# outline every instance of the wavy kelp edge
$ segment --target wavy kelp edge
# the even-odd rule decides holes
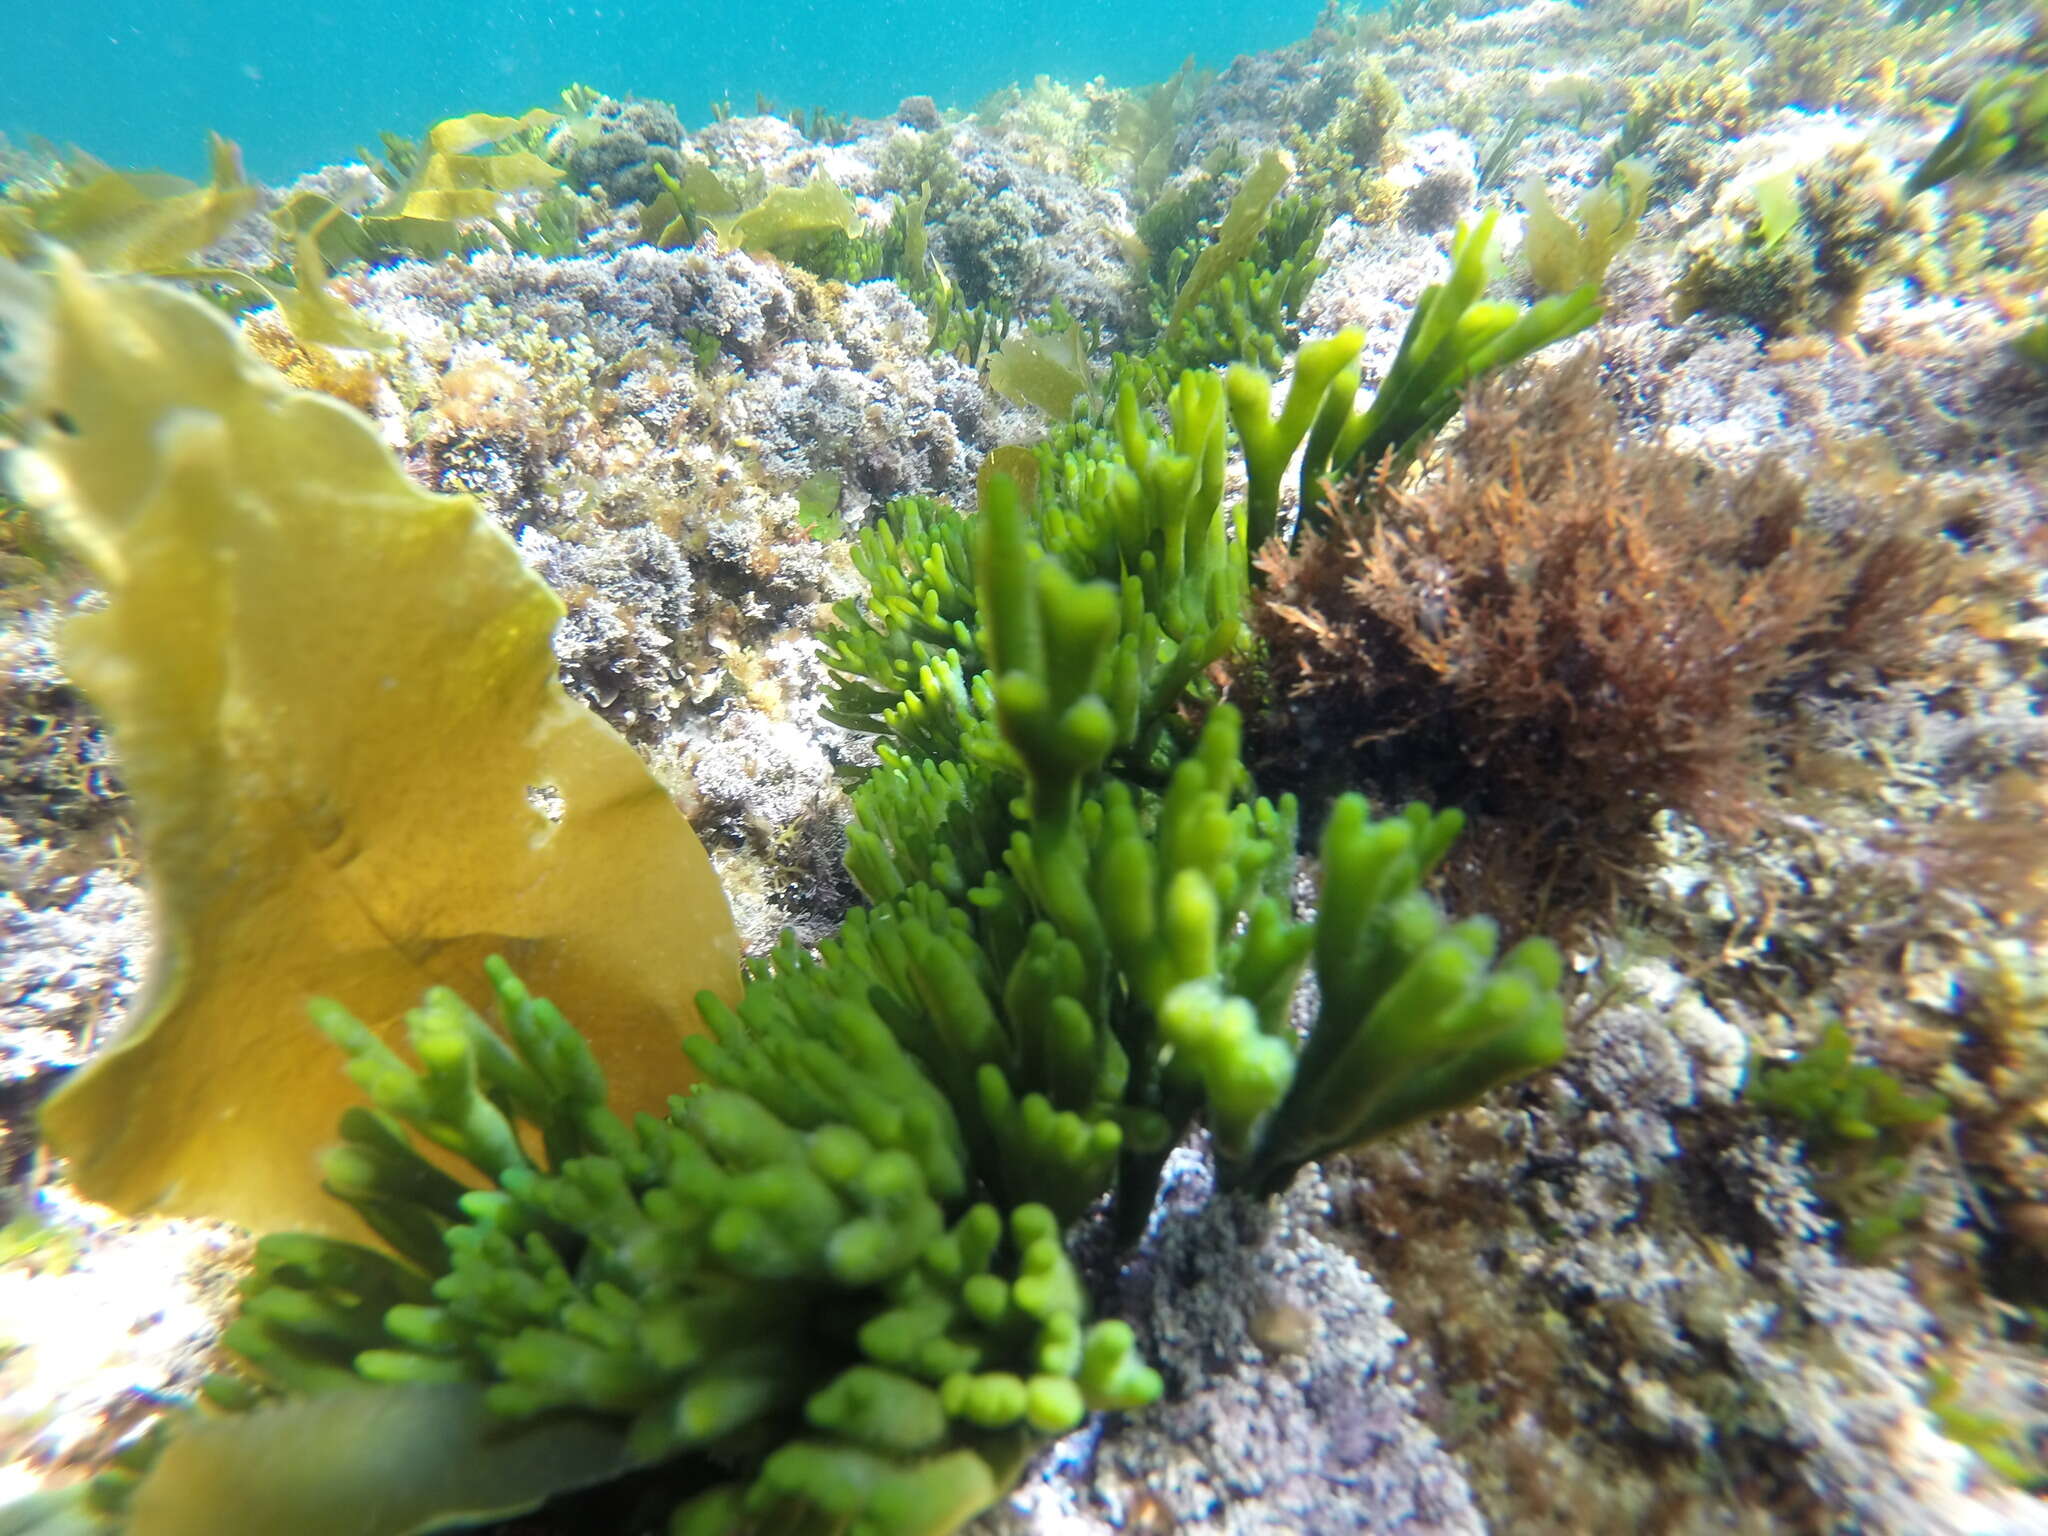
[[[66,252],[51,251],[47,275],[9,273],[21,390],[14,484],[107,593],[107,603],[66,627],[65,664],[103,713],[121,752],[153,898],[156,954],[129,1030],[51,1098],[42,1127],[83,1193],[110,1206],[361,1235],[307,1175],[355,1091],[302,1046],[306,997],[343,994],[389,1039],[424,985],[442,983],[479,998],[483,957],[502,951],[590,1021],[594,1050],[614,1070],[631,1107],[657,1107],[650,1084],[673,1086],[674,1043],[699,1023],[689,1001],[700,989],[735,994],[738,945],[721,889],[688,824],[627,744],[559,687],[549,640],[561,606],[469,498],[432,495],[409,482],[366,420],[292,387],[242,349],[231,327],[202,302],[154,284],[91,278]]]

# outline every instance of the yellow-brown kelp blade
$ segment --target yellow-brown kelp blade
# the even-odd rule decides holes
[[[198,300],[149,283],[96,280],[61,255],[48,279],[13,278],[40,293],[40,324],[10,314],[31,376],[19,415],[30,437],[14,478],[105,587],[107,606],[71,621],[65,662],[112,724],[152,886],[157,946],[129,1031],[49,1101],[42,1126],[85,1195],[120,1209],[223,1217],[249,1226],[363,1235],[343,1206],[321,1195],[314,1158],[358,1093],[304,1014],[310,996],[333,996],[398,1041],[401,1013],[436,981],[483,1003],[483,959],[500,952],[588,1034],[622,1112],[660,1108],[688,1074],[676,1041],[699,1024],[691,1000],[700,988],[736,995],[738,944],[722,892],[694,834],[628,745],[560,688],[549,640],[561,607],[469,498],[432,495],[407,480],[368,422],[331,400],[290,388],[241,347],[228,324]]]
[[[593,1417],[559,1415],[510,1426],[484,1406],[481,1387],[461,1385],[351,1387],[259,1405],[253,1411],[193,1419],[180,1425],[135,1495],[122,1528],[127,1536],[280,1536],[358,1536],[367,1529],[381,1532],[445,1530],[531,1509],[558,1492],[618,1476],[632,1466],[622,1431]]]

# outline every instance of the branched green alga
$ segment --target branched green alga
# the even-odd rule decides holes
[[[392,1251],[297,1234],[265,1238],[228,1343],[246,1366],[209,1393],[228,1413],[181,1425],[143,1476],[126,1467],[19,1529],[247,1532],[389,1536],[497,1516],[637,1471],[672,1505],[671,1532],[945,1533],[997,1500],[1035,1447],[1096,1411],[1141,1409],[1163,1390],[1124,1322],[1093,1321],[1062,1232],[1108,1199],[1125,1234],[1142,1225],[1166,1151],[1199,1124],[1230,1187],[1270,1194],[1311,1160],[1458,1105],[1563,1053],[1559,956],[1539,939],[1501,953],[1490,920],[1450,920],[1422,889],[1461,822],[1418,806],[1378,819],[1356,795],[1337,803],[1322,839],[1316,915],[1296,915],[1297,807],[1257,796],[1239,755],[1239,723],[1207,676],[1242,640],[1252,539],[1267,531],[1292,449],[1333,414],[1325,395],[1357,353],[1355,337],[1307,348],[1277,419],[1262,380],[1183,374],[1158,422],[1127,383],[1107,424],[1041,450],[1030,495],[992,474],[978,515],[910,503],[861,536],[866,598],[842,605],[826,643],[836,720],[876,734],[880,765],[855,795],[847,865],[871,903],[814,953],[787,939],[752,970],[738,1006],[699,997],[711,1034],[686,1043],[702,1079],[661,1118],[618,1119],[595,1061],[568,1020],[495,964],[496,1028],[444,989],[410,1015],[410,1060],[328,1001],[314,1011],[364,1093],[324,1174]],[[1231,419],[1248,441],[1246,499],[1224,495]],[[367,1478],[381,1489],[374,1515],[340,1491]],[[1304,1034],[1296,1000],[1311,969],[1317,1002]]]

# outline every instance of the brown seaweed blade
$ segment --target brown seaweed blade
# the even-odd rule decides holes
[[[100,282],[60,255],[47,282],[26,402],[30,450],[17,478],[107,590],[108,604],[71,625],[66,663],[112,724],[133,794],[155,902],[157,953],[131,1029],[46,1106],[43,1129],[85,1194],[110,1205],[357,1236],[362,1230],[309,1176],[342,1110],[360,1099],[304,1020],[314,994],[340,998],[392,1041],[423,986],[440,982],[482,1003],[482,960],[501,952],[582,1018],[623,1111],[655,1109],[690,1076],[675,1043],[697,1027],[696,992],[737,996],[737,941],[722,893],[694,833],[627,744],[561,690],[549,641],[560,605],[468,498],[432,495],[407,480],[366,421],[330,401],[293,390],[240,348],[229,326],[197,300],[151,285]]]

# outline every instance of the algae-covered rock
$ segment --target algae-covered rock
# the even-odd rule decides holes
[[[687,166],[682,150],[686,137],[673,107],[666,103],[629,97],[625,100],[601,99],[585,113],[562,123],[550,140],[549,153],[574,189],[601,188],[616,207],[630,202],[651,203],[663,190],[657,167],[680,179]]]
[[[1355,182],[1259,360],[1299,381],[1346,326],[1362,386],[1384,380],[1462,219],[1527,176],[1551,189],[1596,186],[1628,152],[1656,161],[1639,236],[1609,271],[1589,349],[1627,437],[1665,437],[1718,474],[1784,457],[1829,537],[1890,525],[1873,476],[1925,502],[1914,529],[1967,555],[1937,638],[1906,667],[1831,664],[1767,701],[1756,825],[1737,838],[1657,816],[1654,864],[1613,910],[1532,916],[1568,930],[1576,1055],[1563,1072],[1299,1182],[1275,1207],[1211,1195],[1197,1148],[1171,1159],[1162,1208],[1126,1274],[1092,1225],[1074,1250],[1095,1301],[1124,1315],[1179,1399],[1063,1437],[991,1526],[1007,1532],[1473,1530],[1856,1528],[1900,1535],[2040,1529],[2030,1458],[2048,1397],[2037,1323],[2044,1198],[2038,1021],[1985,977],[2039,925],[2042,389],[2008,344],[2039,314],[2044,180],[1954,110],[1975,80],[2001,81],[2029,47],[1994,11],[1894,17],[1886,0],[1741,18],[1669,0],[1524,5],[1476,15],[1400,0],[1210,75],[1193,65],[1157,91],[1048,79],[1000,93],[973,116],[906,102],[898,123],[850,122],[821,144],[781,117],[733,117],[688,136],[636,102],[592,114],[620,125],[576,167],[617,203],[671,151],[756,197],[828,175],[874,231],[931,183],[929,250],[1011,293],[1027,328],[1058,298],[1103,354],[1142,345],[1147,261],[1129,235],[1172,226],[1177,188],[1214,189],[1298,132],[1332,150],[1324,177],[1369,158],[1390,92],[1407,105],[1392,164]],[[271,347],[295,380],[355,401],[430,489],[471,491],[570,608],[554,640],[563,680],[640,749],[710,843],[750,948],[829,939],[850,900],[839,781],[871,766],[866,745],[824,716],[819,609],[859,591],[862,539],[911,524],[892,497],[973,498],[989,450],[1044,426],[998,399],[893,282],[842,287],[731,249],[623,250],[638,230],[622,220],[567,259],[481,258],[351,271],[326,290],[398,344],[323,370]],[[20,840],[1,843],[0,1061],[62,1062],[141,970],[140,891],[123,875],[121,806],[92,712],[37,650],[57,603],[0,613],[26,666],[1,694]],[[1950,1117],[1911,1145],[1899,1185],[1925,1208],[1889,1247],[1847,1262],[1840,1171],[1736,1096],[1746,1062],[1760,1075],[1827,1040],[1831,1023],[1914,1094],[1940,1092]],[[861,1446],[795,1447],[775,1476],[850,1501],[884,1485],[949,1519],[1001,1483],[979,1455],[891,1484],[892,1459],[930,1441],[934,1396],[855,1373],[818,1401],[833,1434],[893,1406]],[[1383,720],[1289,695],[1290,677],[1242,673],[1230,688],[1307,772],[1396,803],[1444,784]],[[112,1371],[60,1382],[70,1351],[40,1344],[7,1360],[0,1389],[41,1383],[34,1454],[82,1470],[158,1405],[119,1397]],[[1283,415],[1220,475],[1253,486],[1251,530],[1286,530],[1299,500],[1284,385],[1257,402]],[[1525,854],[1449,861],[1461,889],[1521,888],[1558,853],[1615,853],[1568,818],[1508,828]],[[140,1387],[183,1390],[202,1331],[181,1306],[128,1342]],[[985,829],[942,818],[921,872],[941,882],[989,874]],[[977,626],[943,601],[890,656],[977,655]],[[1246,357],[1221,284],[1184,327],[1202,362]],[[1395,484],[1454,528],[1465,515],[1427,452]],[[1424,637],[1444,633],[1459,572],[1427,570],[1412,587]],[[113,1312],[105,1262],[74,1277],[80,1336]],[[729,1536],[745,1494],[728,1485],[676,1529]],[[176,1269],[163,1247],[111,1233],[87,1257]],[[1744,183],[1796,166],[1791,230]],[[1060,1407],[1003,1381],[970,1394],[979,1411]],[[1705,313],[1673,323],[1669,299],[1700,251]],[[11,197],[63,180],[43,159],[6,157]],[[46,1266],[9,1315],[36,1316],[64,1283]],[[1182,1028],[1231,1017],[1195,993],[1175,1003]],[[1942,184],[1902,210],[1896,188],[1919,166]],[[360,183],[338,172],[313,191],[355,207]],[[286,248],[248,240],[231,260],[261,267]],[[1500,152],[1475,195],[1474,153]],[[1517,111],[1556,93],[1533,130]]]

